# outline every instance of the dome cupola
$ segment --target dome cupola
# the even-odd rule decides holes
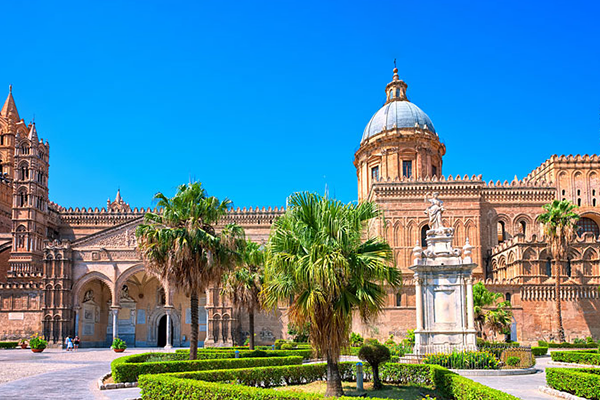
[[[441,176],[442,158],[446,151],[445,145],[441,143],[431,120],[419,107],[409,101],[406,94],[407,84],[399,78],[398,69],[394,68],[392,81],[386,85],[386,103],[372,117],[364,130],[359,148],[355,155],[354,165],[357,169],[357,173],[359,189],[359,200],[367,199],[373,184],[380,181],[412,179]]]

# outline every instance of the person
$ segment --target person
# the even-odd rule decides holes
[[[66,344],[66,350],[68,351],[72,351],[73,349],[73,342],[69,335],[67,337],[65,342]]]
[[[78,336],[75,336],[74,341],[74,351],[77,351],[78,348],[80,343],[80,340]]]

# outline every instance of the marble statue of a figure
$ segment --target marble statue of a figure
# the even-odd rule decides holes
[[[429,193],[426,194],[425,201],[430,201],[430,206],[424,211],[429,217],[429,225],[430,229],[435,230],[443,228],[442,218],[442,214],[445,210],[443,206],[443,202],[437,198],[439,194],[434,191],[429,199]]]

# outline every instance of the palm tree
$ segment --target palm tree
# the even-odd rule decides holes
[[[309,338],[318,353],[324,355],[327,361],[327,385],[326,396],[343,396],[338,364],[341,350],[348,346],[353,311],[357,311],[363,321],[372,320],[380,313],[385,304],[387,292],[383,285],[387,283],[394,289],[401,285],[401,273],[395,267],[391,248],[383,238],[371,236],[367,228],[368,222],[382,214],[373,203],[346,204],[309,193],[296,193],[290,197],[288,210],[273,225],[268,245],[265,272],[265,282],[262,294],[264,307],[274,308],[282,302],[291,302],[288,311],[290,322],[297,326],[309,326]]]
[[[510,327],[512,323],[513,314],[511,310],[511,305],[509,301],[503,301],[498,304],[496,308],[488,311],[485,315],[485,326],[488,327],[496,336],[500,333],[509,334],[510,332]]]
[[[235,225],[227,225],[219,235],[214,227],[231,206],[229,199],[221,201],[214,197],[209,197],[199,182],[179,186],[176,195],[171,199],[159,192],[154,197],[158,202],[158,212],[148,212],[144,218],[144,223],[138,226],[136,230],[138,249],[145,261],[146,268],[163,282],[185,291],[190,297],[191,314],[190,359],[197,359],[198,335],[198,297],[209,285],[219,282],[224,272],[231,266],[234,254],[234,247],[241,228]]]
[[[513,315],[511,309],[511,305],[509,301],[503,301],[498,303],[498,299],[502,298],[502,294],[489,291],[481,281],[473,286],[474,312],[474,318],[477,330],[479,335],[484,336],[484,327],[487,327],[495,333],[505,332],[511,324]]]
[[[259,308],[260,304],[259,294],[262,288],[264,277],[264,265],[265,255],[263,246],[249,240],[244,242],[239,251],[239,261],[238,266],[227,274],[223,276],[223,284],[221,294],[229,297],[236,308],[244,309],[248,312],[249,324],[249,349],[254,350],[254,323],[255,311]]]
[[[568,256],[570,244],[577,232],[577,222],[579,219],[579,215],[573,211],[577,206],[567,200],[554,200],[552,203],[546,204],[542,207],[546,212],[538,216],[537,220],[544,225],[544,235],[550,250],[553,259],[552,262],[554,268],[555,284],[556,317],[558,332],[558,341],[561,343],[565,341],[565,337],[562,319],[560,291],[562,263]]]

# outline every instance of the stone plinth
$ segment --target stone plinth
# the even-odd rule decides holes
[[[417,317],[415,335],[415,354],[420,355],[432,353],[448,353],[453,351],[476,350],[476,331],[474,327],[472,272],[477,266],[470,257],[472,247],[467,243],[462,250],[452,248],[453,228],[442,228],[426,232],[428,247],[424,252],[418,245],[413,249],[414,265],[409,268],[414,271],[416,286],[416,311]]]

